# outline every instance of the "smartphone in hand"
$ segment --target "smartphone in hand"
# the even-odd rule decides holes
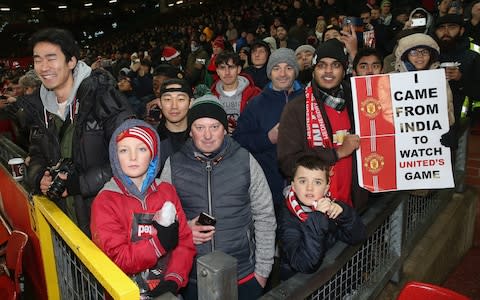
[[[215,226],[216,222],[216,218],[204,212],[202,212],[199,217],[198,219],[198,223],[201,225]]]

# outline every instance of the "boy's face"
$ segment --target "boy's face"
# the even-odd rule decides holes
[[[119,160],[120,166],[122,170],[137,186],[141,186],[151,160],[151,155],[148,148],[146,144],[136,138],[130,137],[126,137],[118,142],[117,147],[117,153]]]
[[[325,197],[329,187],[328,180],[326,176],[326,172],[322,170],[311,170],[306,168],[302,166],[299,166],[295,174],[294,178],[292,182],[293,189],[296,194],[298,199],[304,204],[308,206],[312,206],[315,202]]]
[[[226,63],[222,63],[216,67],[216,71],[220,79],[224,85],[230,86],[236,84],[239,75],[242,69],[241,66],[234,65],[234,61],[230,60]]]

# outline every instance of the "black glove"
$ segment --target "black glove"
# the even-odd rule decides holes
[[[73,172],[67,175],[66,186],[66,191],[67,189],[69,195],[77,195],[81,194],[79,177],[77,172]]]
[[[449,131],[441,136],[440,142],[443,146],[451,148],[452,150],[456,150],[458,146],[458,142],[456,136],[456,132],[455,127],[451,126]]]
[[[167,251],[169,251],[173,249],[178,245],[178,241],[179,237],[178,232],[179,226],[178,221],[176,221],[169,226],[165,227],[159,224],[155,221],[151,222],[157,231],[157,236],[164,249]]]
[[[169,280],[164,280],[159,283],[154,289],[147,292],[147,295],[152,298],[157,297],[165,293],[170,292],[174,295],[176,295],[178,287],[176,282]]]

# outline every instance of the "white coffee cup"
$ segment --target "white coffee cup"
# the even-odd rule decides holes
[[[12,176],[16,181],[20,181],[23,180],[23,177],[25,169],[24,159],[22,158],[13,158],[8,161],[8,163],[11,168]]]
[[[462,64],[458,62],[444,62],[440,64],[440,67],[445,68],[457,68]]]

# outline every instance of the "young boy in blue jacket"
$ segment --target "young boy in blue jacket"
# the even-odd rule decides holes
[[[281,279],[286,280],[297,272],[306,273],[313,273],[320,267],[326,252],[336,241],[340,240],[351,245],[359,243],[366,239],[366,229],[360,218],[354,209],[341,201],[329,198],[329,167],[321,158],[314,156],[303,156],[297,161],[293,170],[294,175],[290,188],[285,189],[288,193],[281,211],[279,232],[282,252],[281,261]]]

